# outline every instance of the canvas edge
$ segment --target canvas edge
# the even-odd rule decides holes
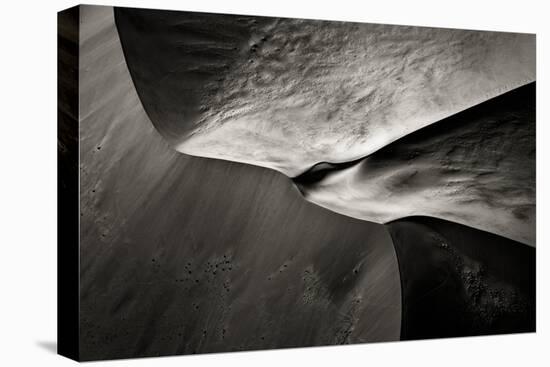
[[[57,12],[57,95],[58,99],[57,144],[57,153],[58,157],[57,168],[57,204],[58,208],[57,213],[57,353],[68,358],[78,361],[80,357],[79,344],[79,214],[79,51],[80,5]]]

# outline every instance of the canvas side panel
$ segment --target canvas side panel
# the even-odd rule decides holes
[[[58,353],[72,359],[79,360],[79,169],[79,95],[78,69],[79,61],[79,24],[80,10],[78,6],[58,13],[58,139],[57,143],[58,153],[58,321]]]

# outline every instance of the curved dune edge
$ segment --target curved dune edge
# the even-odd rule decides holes
[[[81,224],[81,358],[85,360],[280,348],[390,341],[399,340],[401,310],[399,272],[391,239],[384,226],[344,217],[306,202],[284,175],[267,169],[234,163],[186,156],[172,149],[154,127],[142,107],[126,65],[115,26],[111,7],[81,6],[82,21],[80,50]],[[209,337],[205,339],[202,331],[206,329]]]
[[[306,199],[339,213],[370,221],[385,223],[406,217],[419,215],[439,218],[500,235],[531,246],[535,246],[536,197],[535,186],[535,82],[500,96],[424,128],[401,139],[362,159],[344,164],[328,164],[320,165],[293,179]]]

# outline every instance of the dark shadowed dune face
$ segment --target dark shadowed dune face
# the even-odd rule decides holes
[[[138,89],[139,96],[148,107],[147,112],[157,128],[170,142],[174,143],[193,133],[199,121],[201,113],[205,113],[207,107],[204,102],[215,95],[223,80],[227,78],[235,64],[243,57],[244,49],[254,33],[259,33],[269,18],[238,17],[210,14],[162,11],[117,9],[117,23],[119,30],[129,29],[133,32],[127,35],[128,42],[132,43],[126,50],[129,56],[133,55],[148,62],[140,63],[131,72],[137,84],[147,86],[147,91]],[[150,17],[154,18],[154,23],[147,21]],[[137,49],[133,47],[138,44]]]
[[[399,259],[402,286],[403,312],[401,336],[404,340],[527,332],[535,332],[535,249],[496,235],[433,218],[421,217],[411,217],[387,224]]]

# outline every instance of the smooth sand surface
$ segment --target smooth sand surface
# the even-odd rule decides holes
[[[384,226],[342,216],[305,201],[290,180],[278,172],[254,166],[187,156],[174,150],[155,129],[143,109],[128,72],[115,26],[112,8],[82,6],[80,123],[81,245],[80,309],[81,351],[83,360],[228,351],[399,340],[401,309],[400,283],[396,256],[389,235]]]

